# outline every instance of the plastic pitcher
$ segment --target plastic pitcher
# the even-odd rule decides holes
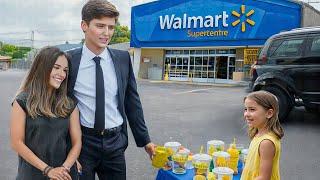
[[[168,152],[166,148],[162,146],[157,146],[155,150],[155,155],[153,157],[152,161],[152,165],[156,168],[161,168],[165,166],[165,165],[168,161]]]

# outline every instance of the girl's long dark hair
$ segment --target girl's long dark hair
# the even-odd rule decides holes
[[[66,77],[59,87],[59,89],[55,89],[51,92],[49,89],[50,85],[49,86],[50,75],[56,61],[60,56],[65,56],[69,62],[69,58],[66,53],[55,47],[45,47],[37,54],[27,75],[18,92],[27,92],[28,96],[26,105],[28,113],[33,119],[38,116],[57,117],[65,117],[70,114],[74,105],[73,101],[67,96],[68,71]]]

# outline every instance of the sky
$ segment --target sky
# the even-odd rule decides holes
[[[31,46],[31,41],[32,31],[34,31],[34,47],[41,47],[47,45],[52,45],[64,43],[67,39],[71,43],[79,43],[83,37],[83,34],[80,27],[82,6],[88,1],[86,0],[0,0],[0,40],[12,44],[26,46]],[[131,7],[137,5],[153,1],[155,0],[108,0],[115,5],[120,12],[119,20],[120,24],[130,27],[130,21]]]
[[[83,37],[83,34],[80,28],[81,16],[81,9],[87,0],[0,0],[0,41],[4,41],[12,44],[24,46],[30,46],[31,42],[32,30],[34,33],[34,47],[41,47],[47,45],[54,45],[63,43],[67,40],[71,43],[79,43]],[[131,7],[137,5],[153,1],[156,0],[108,0],[115,5],[120,12],[119,23],[130,28],[130,21]],[[320,3],[315,4],[310,4],[320,11]],[[302,0],[306,2],[311,1],[320,1],[320,0]]]

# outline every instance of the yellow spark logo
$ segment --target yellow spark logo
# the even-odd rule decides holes
[[[232,11],[232,15],[238,17],[239,19],[235,20],[237,21],[232,22],[232,26],[235,26],[239,24],[240,23],[240,19],[241,15],[245,15],[246,17],[246,18],[245,22],[241,22],[241,31],[244,32],[246,31],[246,23],[252,26],[256,25],[254,24],[256,23],[252,20],[248,18],[253,14],[254,14],[255,11],[254,10],[250,10],[247,14],[246,12],[246,8],[245,5],[241,5],[241,14],[236,11]]]

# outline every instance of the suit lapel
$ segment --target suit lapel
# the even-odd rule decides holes
[[[122,107],[120,106],[119,105],[120,105],[123,93],[122,94],[120,90],[124,90],[122,89],[121,72],[120,65],[118,61],[120,60],[118,56],[111,50],[113,49],[107,48],[109,52],[113,62],[116,75],[118,88],[118,93],[117,91],[118,95],[118,107]]]
[[[82,48],[81,48],[74,50],[74,53],[72,53],[71,65],[71,69],[70,88],[72,92],[74,89],[75,84],[77,77],[80,63],[81,59],[82,52]]]

